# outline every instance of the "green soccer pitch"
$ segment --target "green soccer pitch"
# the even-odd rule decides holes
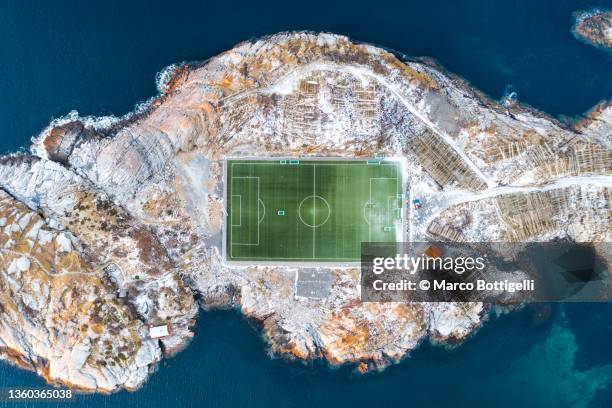
[[[336,262],[360,260],[361,242],[395,242],[402,233],[402,209],[403,197],[401,171],[398,163],[375,160],[344,161],[314,160],[229,160],[226,164],[226,201],[227,209],[225,258],[230,261]]]

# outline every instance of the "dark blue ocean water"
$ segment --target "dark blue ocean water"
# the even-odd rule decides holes
[[[155,94],[154,75],[169,63],[207,59],[243,40],[286,30],[309,30],[342,33],[360,41],[378,44],[409,55],[434,57],[446,67],[497,99],[510,84],[520,100],[556,116],[577,117],[601,99],[612,97],[612,56],[576,40],[570,32],[573,11],[597,6],[612,8],[612,1],[438,1],[422,1],[282,2],[224,1],[218,2],[108,1],[91,4],[84,1],[42,2],[10,0],[0,3],[0,153],[20,149],[52,119],[76,109],[82,115],[121,115]],[[331,370],[317,363],[310,366],[269,359],[257,331],[233,311],[201,314],[196,338],[187,350],[162,364],[145,388],[133,394],[125,392],[110,396],[80,396],[74,407],[146,406],[150,407],[177,406],[385,406],[557,407],[612,407],[612,346],[612,304],[575,304],[526,310],[499,318],[453,352],[425,344],[403,363],[379,374],[356,378],[348,369]],[[37,376],[0,363],[0,387],[45,385]]]

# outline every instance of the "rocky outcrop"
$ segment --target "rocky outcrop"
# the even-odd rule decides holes
[[[575,24],[573,28],[573,33],[579,38],[593,45],[608,49],[612,49],[612,11],[595,9],[589,11],[577,12],[575,15]]]
[[[295,297],[296,265],[235,265],[222,259],[222,233],[225,216],[223,166],[224,158],[274,156],[394,157],[402,161],[412,197],[422,197],[427,207],[410,212],[406,227],[412,239],[429,239],[446,230],[463,239],[544,240],[563,237],[589,241],[610,238],[611,135],[608,104],[599,107],[571,130],[545,115],[516,104],[503,106],[472,89],[461,80],[424,61],[401,61],[389,52],[330,34],[287,33],[241,44],[203,64],[174,66],[161,74],[160,95],[137,113],[114,121],[99,122],[74,115],[54,122],[34,142],[31,155],[10,156],[0,160],[0,237],[0,326],[0,351],[4,357],[43,374],[51,382],[72,384],[83,389],[108,391],[139,386],[162,354],[181,349],[192,335],[189,328],[197,311],[194,292],[203,307],[238,307],[246,317],[258,320],[273,352],[297,359],[322,358],[332,364],[357,363],[360,371],[379,369],[400,360],[427,338],[436,343],[458,343],[477,330],[487,318],[487,307],[479,303],[361,303],[359,292],[360,270],[354,267],[323,267],[333,278],[329,297],[322,299]],[[545,227],[520,230],[511,215],[501,212],[509,199],[530,202],[528,194],[554,194],[562,212],[541,223]],[[168,324],[171,334],[159,342],[148,338],[147,325]],[[479,209],[466,216],[471,205]],[[596,197],[596,204],[589,205],[589,197]]]
[[[109,284],[88,260],[79,241],[69,231],[53,229],[43,217],[0,190],[0,259],[2,263],[2,278],[0,282],[0,351],[3,357],[21,366],[35,370],[53,383],[64,384],[82,389],[111,392],[118,387],[136,388],[147,378],[150,366],[161,359],[160,345],[146,337],[146,327],[130,308],[117,298],[113,285]]]

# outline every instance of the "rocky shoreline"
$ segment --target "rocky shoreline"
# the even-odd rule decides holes
[[[304,360],[322,358],[332,365],[354,364],[360,372],[378,370],[398,362],[425,340],[456,345],[475,332],[487,318],[487,308],[481,303],[362,303],[359,299],[359,269],[354,267],[321,267],[332,276],[330,295],[326,299],[301,298],[294,295],[297,265],[236,265],[225,262],[221,252],[224,220],[223,158],[231,157],[285,156],[369,157],[377,155],[406,158],[411,194],[431,204],[422,212],[411,211],[406,227],[411,239],[542,240],[565,238],[586,241],[611,240],[609,203],[612,167],[612,107],[604,101],[579,124],[579,132],[562,126],[554,119],[518,104],[507,108],[489,99],[463,81],[421,61],[401,61],[389,52],[332,34],[284,33],[244,43],[201,64],[183,64],[166,71],[158,97],[150,99],[137,113],[101,123],[75,115],[54,122],[34,140],[30,153],[0,158],[0,356],[41,374],[47,381],[97,393],[136,388],[142,385],[160,360],[188,345],[198,308],[239,308],[246,317],[258,321],[273,354]],[[563,197],[563,206],[552,213],[529,207],[532,197],[552,192]],[[525,214],[504,213],[506,200],[525,200]],[[152,339],[149,328],[168,326],[169,335]],[[519,227],[527,216],[531,224],[527,230]],[[464,216],[476,207],[478,216]]]
[[[592,10],[579,12],[575,13],[575,23],[572,30],[575,36],[589,44],[608,50],[612,49],[612,11],[606,10],[594,9]]]

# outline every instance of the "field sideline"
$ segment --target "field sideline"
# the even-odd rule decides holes
[[[403,181],[398,163],[378,160],[353,160],[347,161],[278,159],[280,160],[227,160],[226,165],[226,204],[227,208],[225,256],[230,261],[343,262],[360,260],[361,242],[394,242],[402,233]]]

